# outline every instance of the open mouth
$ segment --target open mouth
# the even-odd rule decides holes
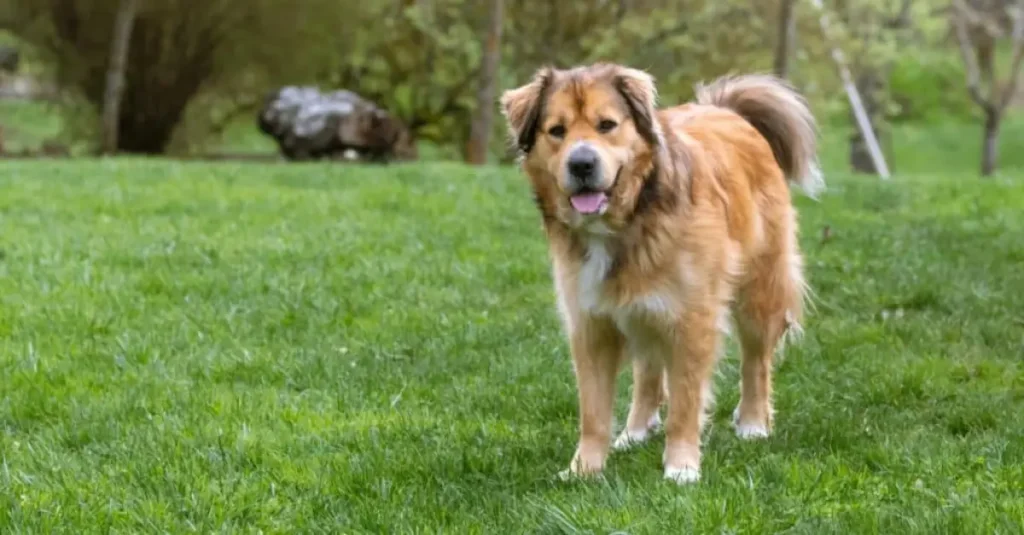
[[[570,197],[570,201],[573,207],[579,212],[583,214],[591,214],[598,213],[607,206],[608,198],[606,192],[596,191],[588,191],[575,194]]]
[[[600,191],[587,189],[570,196],[570,202],[575,210],[580,213],[585,215],[598,214],[604,213],[608,205],[608,196],[607,191]],[[609,190],[613,188],[617,183],[622,170],[621,166],[616,174],[611,186]]]

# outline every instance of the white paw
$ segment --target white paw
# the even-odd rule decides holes
[[[769,437],[771,433],[767,426],[762,423],[741,423],[739,420],[739,406],[733,411],[733,426],[738,437],[744,440],[752,440],[763,439]]]
[[[697,468],[687,466],[680,468],[665,467],[664,478],[680,485],[696,483],[700,480],[700,470]]]
[[[736,426],[736,433],[739,438],[746,440],[754,440],[768,438],[770,434],[769,430],[764,425],[758,424],[740,424]]]
[[[651,435],[661,427],[661,419],[659,414],[655,413],[648,422],[645,428],[637,430],[624,429],[616,439],[613,444],[613,450],[618,451],[623,451],[645,442],[651,437]]]
[[[557,473],[556,479],[563,482],[584,481],[590,481],[603,478],[602,472],[597,471],[593,472],[588,472],[582,473],[571,467]]]
[[[644,428],[643,430],[635,431],[625,430],[617,437],[612,446],[615,451],[624,451],[647,441],[649,433]]]

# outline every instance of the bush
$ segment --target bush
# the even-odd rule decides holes
[[[947,53],[935,52],[922,52],[913,56],[901,56],[892,72],[890,83],[895,107],[893,120],[901,122],[926,122],[930,123],[946,120],[971,120],[975,111],[965,85],[965,76],[961,61],[952,50]]]
[[[301,54],[303,21],[319,0],[306,0],[297,6],[270,0],[150,0],[144,3],[137,16],[128,55],[125,86],[119,121],[119,150],[133,153],[160,153],[166,150],[191,103],[204,94],[213,94],[244,82],[267,89],[260,81],[300,71],[305,62],[296,60]],[[94,125],[102,106],[112,29],[118,2],[114,0],[52,0],[48,2],[15,3],[14,14],[20,22],[17,30],[22,37],[44,51],[52,63],[58,82],[74,101],[83,101],[88,105],[87,116]],[[224,99],[213,98],[205,103],[211,107],[224,105]]]

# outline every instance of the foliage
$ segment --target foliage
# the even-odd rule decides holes
[[[120,149],[127,152],[154,153],[163,152],[171,142],[175,129],[196,97],[219,90],[228,91],[241,81],[285,76],[295,72],[294,63],[288,61],[299,49],[302,33],[293,30],[304,22],[316,0],[306,0],[301,4],[305,9],[281,9],[277,0],[213,0],[197,3],[190,0],[150,0],[140,9],[132,36],[120,122],[121,132]],[[19,27],[15,29],[24,39],[41,49],[49,56],[58,80],[74,102],[88,103],[87,118],[94,121],[102,102],[116,0],[54,0],[50,2],[27,2],[14,4]]]
[[[912,55],[900,55],[896,57],[891,71],[890,86],[893,107],[891,119],[895,122],[912,122],[933,124],[947,121],[961,122],[971,120],[975,114],[975,110],[963,82],[963,67],[955,55],[928,50],[924,50]]]
[[[810,43],[815,64],[832,61],[827,46],[834,45],[840,48],[862,92],[872,92],[863,96],[878,107],[875,119],[882,127],[887,121],[900,121],[944,111],[931,108],[937,103],[926,95],[922,102],[918,100],[918,90],[936,91],[934,87],[922,88],[916,84],[927,85],[932,82],[948,82],[951,55],[946,42],[948,26],[940,8],[947,0],[832,0],[825,5],[832,23],[829,41]],[[810,18],[804,24],[814,24],[815,28],[803,28],[803,35],[810,31],[820,33],[817,12],[809,12]],[[947,90],[946,97],[954,96]],[[953,102],[948,98],[941,103]]]
[[[125,127],[138,133],[124,138],[146,150],[199,150],[240,116],[249,118],[268,91],[285,84],[310,83],[353,90],[387,108],[408,123],[421,141],[456,149],[463,146],[474,107],[487,3],[464,0],[391,0],[376,2],[345,0],[213,0],[196,4],[190,0],[150,0],[134,45],[124,117]],[[598,0],[587,4],[544,0],[507,0],[499,87],[521,85],[541,64],[564,66],[602,60],[619,61],[649,70],[657,77],[663,101],[669,103],[689,98],[694,82],[730,72],[770,69],[777,3],[737,0]],[[892,0],[832,0],[826,3],[834,23],[835,37],[856,71],[885,70],[894,76],[881,98],[889,118],[913,120],[961,111],[960,91],[940,90],[960,67],[948,62],[947,24],[939,8],[946,0],[917,0],[912,3],[909,28],[896,32],[887,29],[901,2]],[[93,126],[108,54],[107,45],[115,0],[54,0],[50,2],[1,2],[20,17],[19,33],[45,49],[68,91],[67,124]],[[805,1],[798,4],[797,55],[793,64],[793,80],[827,114],[839,109],[841,121],[848,122],[842,90],[814,9]],[[495,120],[494,151],[505,149],[504,125]]]
[[[701,486],[684,490],[660,481],[661,440],[612,459],[605,481],[564,485],[553,480],[574,448],[576,399],[569,360],[554,308],[545,248],[525,182],[515,171],[437,164],[380,168],[321,165],[178,164],[153,160],[6,163],[0,179],[0,232],[4,237],[0,276],[0,532],[329,532],[562,533],[568,532],[1013,533],[1023,523],[1024,411],[1021,333],[1024,250],[1020,178],[982,182],[944,171],[957,163],[932,157],[928,175],[883,181],[842,177],[829,159],[830,189],[818,204],[797,195],[809,276],[818,297],[803,342],[789,347],[777,373],[777,435],[764,443],[740,443],[727,424],[739,392],[735,346],[723,357]],[[942,155],[928,136],[907,152]],[[626,372],[617,409],[625,409]]]
[[[337,74],[327,77],[329,81],[341,87],[355,91],[389,110],[409,125],[420,137],[428,140],[449,142],[464,139],[468,128],[481,53],[480,38],[477,32],[480,9],[472,2],[445,0],[437,0],[396,8],[382,4],[362,3],[364,14],[351,13],[350,31],[339,36],[344,42],[335,46],[339,54]]]

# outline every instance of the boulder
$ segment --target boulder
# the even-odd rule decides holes
[[[396,159],[415,159],[416,153],[410,131],[400,120],[375,104],[350,91],[340,90],[325,93],[314,87],[304,86],[287,86],[271,93],[259,113],[258,126],[263,133],[275,139],[283,156],[295,161],[326,158],[356,158],[369,161],[388,161]]]

